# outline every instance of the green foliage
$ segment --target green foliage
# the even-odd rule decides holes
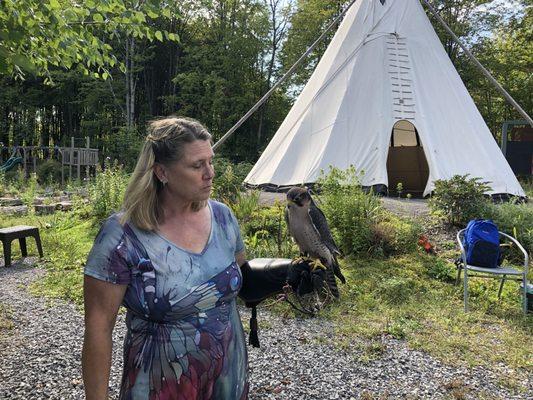
[[[2,334],[6,331],[12,329],[14,325],[12,321],[12,313],[10,309],[5,305],[1,303],[0,304],[0,339],[2,338]]]
[[[379,199],[371,193],[365,193],[361,187],[358,175],[353,167],[344,171],[331,167],[327,174],[322,174],[317,182],[317,187],[321,194],[318,206],[322,209],[326,216],[334,238],[341,251],[346,255],[366,251],[372,246],[372,223],[383,210]]]
[[[407,302],[417,289],[417,282],[413,279],[398,277],[392,277],[385,279],[378,284],[376,292],[384,302],[391,304],[399,305]]]
[[[22,191],[21,198],[24,204],[31,208],[35,197],[39,188],[39,183],[38,185],[37,177],[35,173],[31,173],[25,181],[24,190]]]
[[[5,174],[5,172],[0,170],[0,196],[4,196],[6,194],[7,190],[7,180]]]
[[[235,202],[229,205],[237,219],[242,222],[246,222],[252,219],[253,214],[259,207],[259,200],[260,192],[255,190],[247,193],[239,192]]]
[[[36,175],[37,173],[38,182],[42,185],[61,182],[61,175],[62,167],[61,163],[56,160],[49,159],[37,166]]]
[[[409,253],[415,251],[418,239],[422,231],[421,226],[414,221],[396,215],[388,212],[383,212],[371,226],[370,247],[369,252],[377,255],[388,256]]]
[[[428,204],[433,214],[442,217],[449,223],[453,225],[465,225],[469,220],[477,218],[483,218],[489,215],[489,200],[484,194],[491,189],[486,182],[481,182],[481,178],[469,178],[468,175],[454,175],[450,180],[435,180],[435,188]]]
[[[453,282],[456,278],[456,267],[446,260],[442,258],[436,258],[428,260],[427,275],[432,278],[446,282]]]
[[[95,68],[93,74],[107,80],[109,76],[108,68],[118,64],[112,44],[112,39],[120,32],[129,36],[163,41],[161,32],[150,29],[146,19],[171,18],[170,8],[161,8],[161,2],[156,0],[143,1],[135,4],[129,1],[113,0],[103,2],[90,0],[75,4],[70,0],[49,0],[37,2],[30,0],[4,0],[0,9],[0,74],[9,74],[14,73],[19,76],[24,76],[24,72],[47,74],[52,67],[78,68],[86,74]],[[165,32],[166,40],[177,40],[176,34]]]
[[[105,156],[112,162],[116,162],[124,167],[126,171],[132,171],[136,163],[137,159],[142,143],[142,138],[138,131],[134,128],[120,127],[116,132],[105,137],[103,143]]]
[[[523,246],[530,255],[533,254],[533,208],[530,203],[516,204],[513,201],[508,203],[496,204],[491,206],[491,217],[497,225],[499,230],[515,237]]]
[[[218,156],[214,161],[215,173],[213,195],[214,198],[227,204],[231,207],[233,204],[238,202],[244,189],[242,184],[252,165],[248,163],[243,163],[233,164],[227,159]]]
[[[292,66],[318,37],[323,33],[325,29],[338,15],[342,6],[342,2],[334,2],[327,0],[316,0],[304,1],[300,0],[296,2],[296,9],[292,12],[287,40],[283,47],[280,59],[283,66],[283,70],[286,71]],[[299,85],[304,85],[308,80],[313,71],[326,49],[336,30],[331,30],[323,41],[317,45],[315,49],[308,57],[308,61],[301,66],[293,75],[290,80],[292,84]]]
[[[292,258],[298,254],[298,249],[291,239],[284,218],[284,205],[277,202],[274,206],[268,207],[255,208],[252,213],[245,216],[238,217],[240,224],[249,258],[256,257],[279,257]]]
[[[129,178],[121,166],[115,164],[113,165],[106,165],[104,170],[98,171],[95,180],[91,184],[89,188],[89,192],[92,208],[92,212],[95,217],[100,220],[105,219],[114,212],[119,211],[123,200],[124,194]]]

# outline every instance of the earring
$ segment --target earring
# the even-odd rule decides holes
[[[166,185],[168,181],[165,179],[166,180],[161,180],[162,185],[165,186]]]

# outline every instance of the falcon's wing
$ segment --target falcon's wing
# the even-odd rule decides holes
[[[328,248],[332,254],[334,261],[331,267],[335,275],[340,279],[342,283],[347,282],[340,269],[337,259],[337,255],[341,255],[341,253],[337,247],[332,236],[325,216],[322,212],[313,201],[309,208],[309,215],[313,225],[320,235],[323,242]],[[335,278],[331,275],[328,279],[328,285],[333,294],[337,293],[336,297],[338,297],[338,290],[336,287]]]
[[[309,208],[309,215],[311,219],[313,225],[320,235],[321,238],[331,252],[335,255],[342,255],[335,243],[331,233],[325,216],[323,213],[316,205],[313,200]]]

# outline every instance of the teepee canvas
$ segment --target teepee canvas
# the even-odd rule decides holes
[[[329,165],[344,169],[352,165],[362,173],[363,186],[388,186],[391,190],[401,181],[406,190],[419,185],[422,195],[431,193],[436,179],[448,179],[457,174],[478,177],[490,182],[491,194],[504,193],[521,196],[525,194],[500,150],[440,42],[418,0],[358,0],[348,12],[310,79],[275,135],[245,180],[248,185],[278,187],[312,183]]]

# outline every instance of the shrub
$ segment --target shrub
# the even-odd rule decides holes
[[[227,204],[230,205],[236,202],[239,194],[243,189],[240,183],[242,183],[234,173],[232,164],[227,164],[225,168],[221,174],[217,174],[215,173],[215,177],[213,185],[213,197],[218,200]]]
[[[453,282],[457,271],[455,267],[444,259],[435,257],[432,257],[429,262],[427,269],[427,275],[432,278],[446,282]]]
[[[244,189],[242,184],[252,165],[247,163],[242,163],[234,164],[230,161],[221,157],[217,157],[214,162],[215,172],[213,196],[216,199],[230,205],[238,201],[238,197]]]
[[[278,204],[273,206],[260,208],[255,211],[246,219],[241,227],[246,236],[252,236],[259,232],[278,243],[285,241],[290,239],[284,216],[284,207],[280,204]]]
[[[456,175],[448,180],[435,180],[435,188],[428,204],[433,214],[444,218],[448,223],[459,226],[464,225],[471,219],[487,217],[490,213],[489,207],[490,201],[484,194],[491,189],[487,186],[487,182],[480,182],[480,178],[468,178],[468,175]]]
[[[323,173],[317,181],[317,188],[321,192],[319,206],[324,212],[335,240],[342,252],[347,255],[368,250],[372,245],[372,227],[373,221],[382,211],[380,200],[371,193],[365,193],[360,184],[359,177],[353,167],[344,171],[331,167],[327,175]]]
[[[56,160],[51,159],[47,160],[38,166],[36,172],[38,181],[41,185],[45,184],[56,183],[61,183],[61,178],[62,164]]]
[[[252,218],[252,216],[259,207],[259,191],[252,191],[248,193],[238,193],[235,203],[230,204],[230,206],[237,219],[242,223],[245,223]]]
[[[491,217],[497,225],[499,230],[511,235],[517,239],[531,255],[533,252],[533,207],[529,204],[515,204],[511,202],[491,206]]]
[[[104,170],[98,169],[96,176],[89,189],[89,193],[92,206],[93,215],[100,220],[106,218],[114,212],[119,210],[121,206],[128,181],[128,177],[123,168],[116,163],[113,165],[106,165]]]
[[[371,226],[371,243],[370,252],[385,256],[404,254],[416,250],[418,239],[422,230],[420,226],[412,221],[395,215],[391,213],[382,213],[378,219]]]

